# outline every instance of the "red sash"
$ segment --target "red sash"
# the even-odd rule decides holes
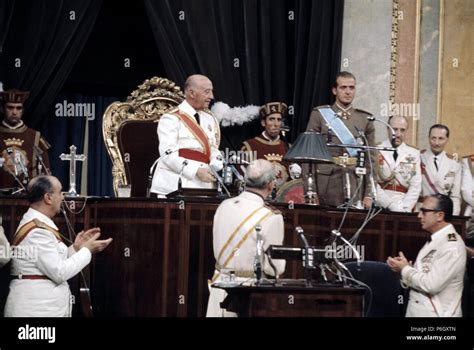
[[[188,149],[179,149],[179,156],[184,157],[184,158],[201,162],[208,164],[210,163],[211,153],[211,149],[208,137],[204,131],[197,123],[195,119],[191,116],[183,112],[178,110],[174,115],[180,119],[196,138],[203,148],[204,152]]]
[[[39,219],[33,219],[33,220],[25,224],[21,227],[18,230],[14,235],[12,245],[19,245],[28,234],[34,229],[39,228],[47,230],[51,232],[60,243],[62,240],[59,231],[38,220]]]
[[[428,174],[426,170],[426,166],[422,161],[421,164],[421,172],[422,174],[425,178],[426,179],[429,186],[434,192],[435,194],[439,194],[439,192],[436,188],[436,187],[433,183]]]

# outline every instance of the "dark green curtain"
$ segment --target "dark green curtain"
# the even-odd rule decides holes
[[[187,76],[194,73],[201,73],[210,77],[214,84],[216,100],[223,101],[231,105],[262,104],[271,100],[280,100],[294,106],[294,117],[288,121],[292,129],[292,138],[305,129],[312,106],[330,102],[331,81],[339,70],[342,34],[343,0],[244,0],[240,1],[230,0],[144,0],[147,12],[166,72],[169,78],[182,85]],[[258,133],[260,129],[255,123],[251,128],[223,128],[223,147],[237,148],[243,140]]]
[[[26,112],[24,118],[27,125],[33,128],[42,130],[47,120],[46,114],[58,95],[76,61],[94,26],[97,15],[101,7],[102,0],[16,0],[11,20],[3,49],[5,74],[4,81],[4,88],[16,88],[31,91],[30,97],[26,103]]]

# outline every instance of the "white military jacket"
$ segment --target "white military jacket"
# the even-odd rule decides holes
[[[462,162],[462,170],[461,191],[462,197],[464,201],[465,201],[467,205],[465,210],[464,215],[471,216],[472,212],[474,193],[474,155],[472,155],[463,157]]]
[[[424,197],[438,193],[447,195],[453,200],[453,215],[459,215],[461,206],[461,197],[460,193],[461,185],[461,165],[455,160],[450,158],[444,151],[437,155],[438,170],[437,171],[434,162],[434,155],[431,150],[423,150],[421,153],[422,190],[421,195]]]
[[[393,152],[387,151],[380,151],[378,160],[377,169],[378,180],[377,189],[377,201],[379,205],[392,211],[407,212],[411,212],[417,203],[421,190],[421,183],[420,152],[416,149],[403,143],[397,148],[398,156],[395,162],[393,158]],[[392,147],[390,140],[386,140],[379,145],[385,147]]]
[[[208,165],[199,161],[188,159],[186,165],[184,165],[186,158],[179,156],[179,149],[188,149],[203,152],[204,149],[202,145],[190,129],[175,114],[165,113],[160,119],[157,130],[158,134],[160,157],[152,181],[151,192],[164,195],[177,190],[178,186],[179,175],[182,171],[182,187],[193,188],[213,188],[215,184],[200,181],[196,176],[197,170],[201,167],[207,167]],[[221,170],[223,166],[221,153],[218,149],[220,138],[220,130],[219,125],[215,117],[211,114],[204,111],[199,111],[200,123],[200,127],[208,137],[211,150],[210,165],[214,167],[217,171]],[[185,100],[178,107],[179,111],[184,112],[193,118],[197,111]]]
[[[464,275],[466,264],[466,249],[463,240],[456,232],[453,226],[449,225],[431,235],[431,242],[427,243],[419,252],[413,267],[405,266],[401,272],[402,284],[411,288],[406,317],[462,317],[461,303]]]
[[[213,232],[213,249],[216,262],[216,269],[212,282],[220,281],[222,269],[230,269],[234,271],[239,281],[245,281],[252,278],[254,269],[253,265],[256,252],[256,236],[255,227],[258,222],[262,226],[263,252],[267,249],[269,245],[282,245],[284,236],[284,224],[282,215],[265,206],[263,198],[255,193],[245,191],[238,196],[223,201],[217,209],[214,217]],[[220,308],[220,302],[224,300],[226,293],[220,289],[210,287],[210,295],[206,317],[236,316]],[[284,273],[285,265],[285,260],[273,260],[277,275]],[[263,263],[263,271],[268,275],[275,275],[265,255]]]
[[[4,266],[6,264],[10,261],[10,245],[8,241],[8,240],[4,234],[4,230],[2,226],[0,226],[0,267]]]
[[[83,246],[77,253],[72,246],[68,247],[49,229],[37,227],[31,230],[17,246],[13,247],[14,253],[12,258],[11,275],[18,276],[44,275],[49,279],[13,279],[10,283],[10,289],[5,308],[5,317],[66,317],[71,315],[71,295],[67,281],[81,271],[91,260],[91,251]],[[59,230],[50,218],[35,209],[30,208],[23,216],[18,229],[36,219],[39,226],[46,225],[55,230]]]

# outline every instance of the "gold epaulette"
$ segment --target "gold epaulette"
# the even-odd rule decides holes
[[[456,234],[454,233],[450,233],[446,236],[448,237],[448,241],[457,241]]]
[[[272,206],[268,204],[265,204],[265,207],[270,210],[271,210],[273,214],[278,215],[282,214],[282,212],[278,209],[277,208]]]
[[[367,111],[357,108],[356,108],[353,110],[367,114],[371,116],[373,115],[373,114]]]
[[[457,161],[459,160],[459,157],[457,153],[447,153],[446,151],[446,155],[449,159]]]

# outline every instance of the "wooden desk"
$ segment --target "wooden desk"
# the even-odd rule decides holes
[[[207,281],[212,276],[215,262],[212,249],[212,227],[214,213],[219,203],[218,199],[188,198],[172,200],[129,198],[88,198],[86,202],[82,199],[68,200],[69,206],[74,206],[76,214],[68,213],[76,233],[84,227],[100,226],[103,238],[113,237],[114,241],[104,252],[94,256],[91,266],[90,283],[95,316],[107,317],[155,317],[159,316],[200,317],[205,315],[209,293]],[[416,214],[385,213],[377,216],[368,224],[360,236],[358,244],[364,246],[365,260],[385,261],[387,255],[394,255],[402,249],[410,260],[414,260],[418,251],[426,241],[428,234],[421,230]],[[332,228],[337,228],[344,214],[343,210],[318,208],[305,205],[290,206],[282,204],[277,206],[283,213],[285,220],[285,246],[300,246],[299,238],[294,232],[294,226],[303,226],[311,244],[323,246]],[[20,198],[0,198],[0,210],[6,235],[11,239],[29,203]],[[352,236],[364,220],[367,212],[350,210],[341,232],[346,237]],[[0,309],[1,314],[8,290],[8,268],[2,268],[0,274]],[[289,262],[284,277],[291,279],[303,278],[302,269],[298,262]],[[455,217],[453,223],[459,233],[465,234],[465,218]],[[62,232],[67,232],[64,219],[57,217],[56,221]]]
[[[365,291],[363,288],[345,287],[332,285],[328,286],[321,285],[310,287],[305,287],[292,285],[290,281],[285,281],[284,285],[272,286],[265,285],[259,286],[249,286],[227,287],[222,287],[228,294],[221,306],[230,311],[235,312],[241,317],[363,317],[364,307],[364,295]]]

